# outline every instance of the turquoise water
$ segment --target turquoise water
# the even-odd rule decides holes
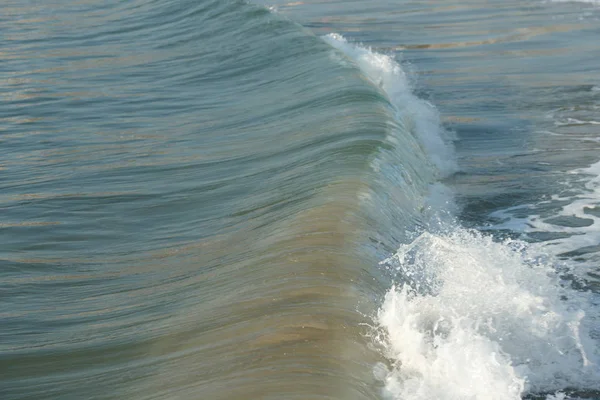
[[[0,20],[1,93],[0,164],[0,399],[443,399],[598,398],[600,389],[600,138],[599,5],[591,2],[496,1],[364,2],[137,1],[57,1],[41,4],[13,1],[3,4]]]

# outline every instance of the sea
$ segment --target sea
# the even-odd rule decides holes
[[[0,6],[0,400],[162,399],[179,400],[545,400],[600,399],[600,1],[516,0],[3,0]]]

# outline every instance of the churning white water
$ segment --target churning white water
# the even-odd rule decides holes
[[[600,389],[600,376],[598,346],[593,333],[598,321],[592,298],[586,293],[574,291],[559,276],[556,270],[557,260],[519,241],[496,242],[489,236],[457,227],[453,232],[440,234],[424,233],[409,244],[401,247],[396,254],[383,262],[384,266],[396,272],[400,283],[389,291],[377,317],[380,333],[377,337],[392,365],[382,377],[387,395],[395,399],[519,399],[525,393],[545,393],[573,387]]]

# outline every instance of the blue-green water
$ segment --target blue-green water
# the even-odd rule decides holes
[[[600,43],[600,5],[593,2],[524,1],[322,2],[175,1],[171,0],[30,2],[10,0],[0,7],[0,399],[518,399],[529,396],[551,399],[600,398]]]

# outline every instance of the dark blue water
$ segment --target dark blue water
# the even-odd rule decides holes
[[[311,2],[255,4],[239,1],[56,1],[42,4],[14,1],[3,4],[0,19],[0,149],[0,399],[250,399],[446,399],[595,398],[600,388],[598,298],[600,234],[600,74],[598,70],[600,11],[593,2]]]

